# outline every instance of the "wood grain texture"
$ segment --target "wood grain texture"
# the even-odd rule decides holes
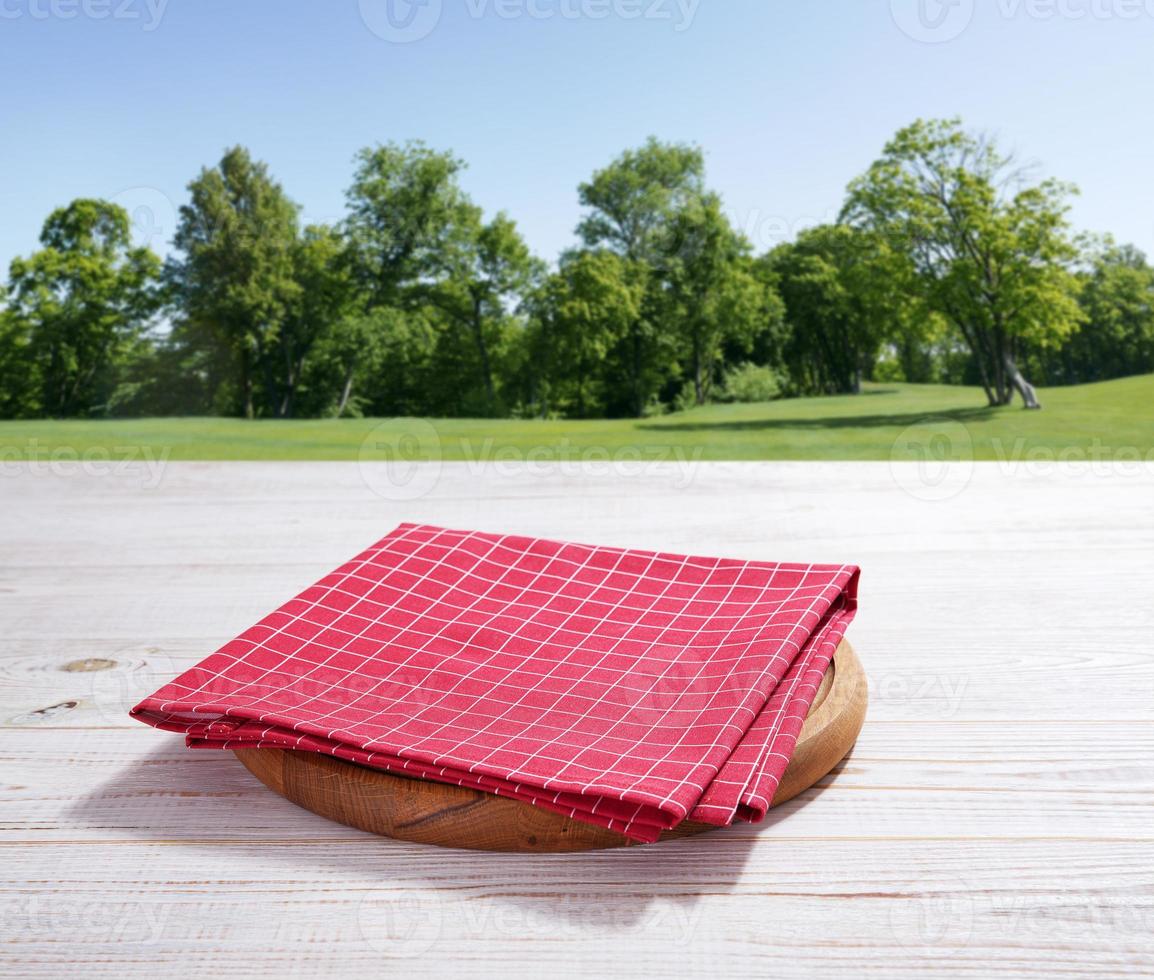
[[[398,840],[444,847],[497,852],[560,853],[623,847],[634,843],[621,834],[513,800],[468,788],[400,776],[311,752],[270,749],[240,749],[233,753],[265,786],[304,809],[356,829]],[[789,765],[774,796],[774,805],[787,802],[828,774],[850,751],[863,725],[867,704],[866,684],[860,661],[847,641],[842,642],[818,688]],[[663,834],[660,843],[717,830],[717,826],[686,820]]]
[[[639,472],[459,464],[442,467],[428,495],[405,503],[376,496],[356,464],[190,464],[170,464],[155,488],[138,475],[49,474],[7,464],[0,479],[0,972],[17,977],[75,973],[99,978],[194,969],[235,976],[498,976],[531,968],[553,976],[961,977],[1154,976],[1154,576],[1154,467],[1112,473],[980,463],[954,498],[923,501],[888,464],[713,464],[692,469],[645,467]],[[766,821],[646,848],[549,855],[454,851],[376,838],[310,814],[267,791],[226,753],[197,752],[125,718],[128,706],[403,520],[763,559],[856,562],[863,566],[860,613],[850,632],[866,668],[871,714],[852,753],[829,777],[774,810]]]

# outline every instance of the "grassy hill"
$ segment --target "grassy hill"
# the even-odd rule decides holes
[[[941,456],[982,459],[1025,458],[1030,451],[1055,458],[1154,458],[1154,374],[1097,384],[1044,390],[1042,412],[1027,412],[1018,407],[988,409],[980,389],[947,386],[871,385],[862,395],[799,399],[747,405],[718,405],[646,420],[545,421],[533,420],[340,420],[250,421],[216,418],[0,422],[0,462],[31,458],[118,458],[130,450],[178,460],[351,460],[398,453],[417,459],[438,456],[445,460],[507,459],[632,459],[683,458],[713,460],[910,459],[927,452]]]

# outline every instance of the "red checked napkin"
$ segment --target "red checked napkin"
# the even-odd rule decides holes
[[[327,753],[372,767],[510,796],[648,842],[686,818],[720,825],[765,816],[822,676],[855,610],[858,572],[855,566],[781,564],[685,556],[404,524],[134,707],[131,715],[158,728],[182,732],[194,748],[277,747]]]

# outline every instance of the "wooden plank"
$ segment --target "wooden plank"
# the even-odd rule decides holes
[[[663,860],[654,849],[552,856],[473,855],[365,838],[345,843],[296,842],[292,847],[255,841],[213,845],[129,843],[108,849],[62,844],[28,850],[3,848],[5,874],[14,878],[4,922],[7,967],[16,974],[84,965],[85,976],[113,977],[132,967],[187,971],[189,965],[261,975],[441,976],[462,971],[494,976],[531,967],[547,975],[604,977],[626,968],[631,975],[791,977],[828,976],[961,977],[1150,976],[1154,945],[1154,884],[1146,846],[1131,843],[976,840],[887,841],[797,840],[784,847],[751,842],[747,834],[727,833],[720,838],[672,842]]]
[[[1108,645],[1103,643],[1100,627],[1040,634],[1033,626],[933,629],[932,644],[894,629],[855,623],[851,635],[862,654],[870,692],[870,718],[875,721],[950,720],[990,721],[1057,720],[1154,720],[1154,665],[1142,627],[1113,627]],[[0,661],[0,683],[5,687],[0,727],[137,727],[127,713],[139,700],[231,638],[230,632],[176,638],[157,633],[145,639],[53,636],[49,625],[44,638],[7,639]],[[60,704],[73,704],[66,710],[49,710]]]
[[[1154,725],[1104,721],[1094,725],[1022,723],[993,727],[980,723],[933,722],[893,723],[867,721],[851,757],[813,790],[775,809],[762,834],[766,840],[823,837],[874,839],[908,837],[1080,838],[1154,841],[1150,815],[1154,800]],[[0,840],[21,841],[152,839],[179,840],[286,839],[349,839],[353,832],[304,812],[264,788],[229,753],[186,749],[180,736],[140,730],[91,730],[47,739],[38,731],[8,730],[0,757],[11,789],[0,825]]]

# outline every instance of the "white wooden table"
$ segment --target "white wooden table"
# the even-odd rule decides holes
[[[723,976],[1154,976],[1154,468],[1105,473],[1068,467],[978,465],[941,485],[883,464],[715,464],[694,469],[451,465],[421,477],[426,494],[405,502],[356,464],[169,464],[161,470],[7,464],[0,476],[0,724],[2,728],[0,973],[236,976],[505,974]],[[569,856],[507,856],[445,851],[370,837],[313,816],[264,790],[229,754],[184,750],[181,739],[128,720],[130,705],[402,520],[760,559],[859,562],[864,568],[860,614],[850,633],[871,678],[871,707],[857,748],[838,772],[760,824],[653,847]]]

